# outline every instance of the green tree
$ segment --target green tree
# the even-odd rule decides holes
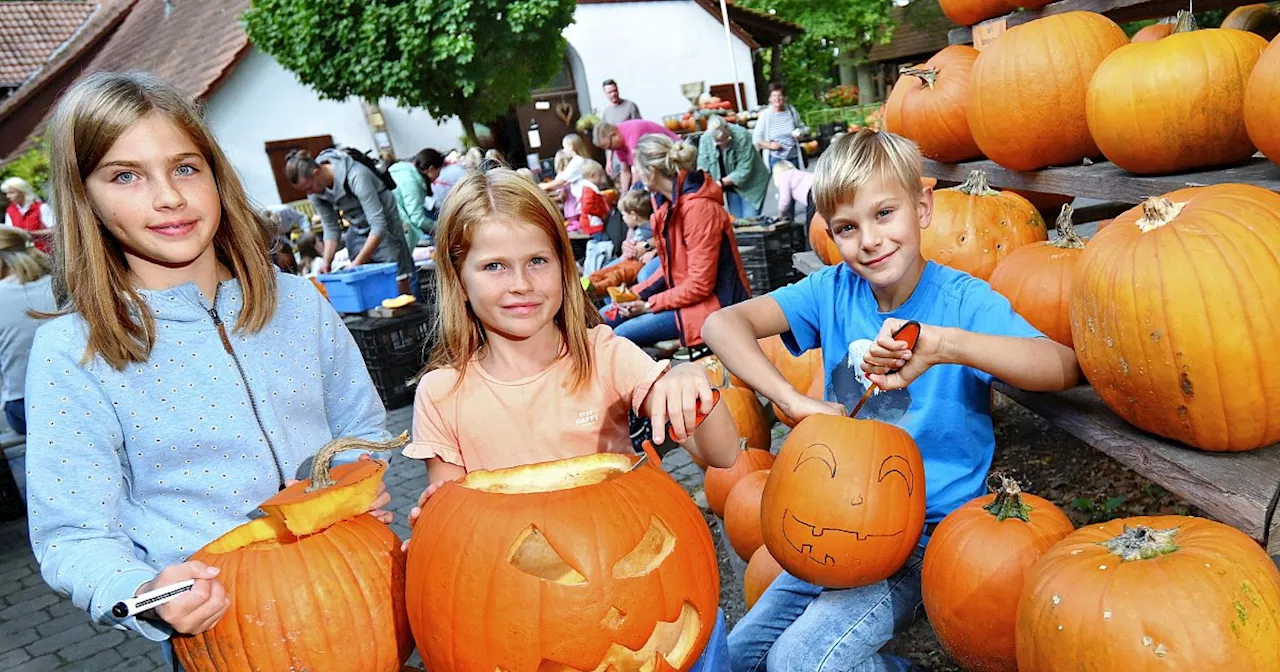
[[[0,180],[6,179],[10,177],[18,177],[23,179],[33,186],[38,192],[43,192],[47,189],[50,179],[50,169],[47,143],[41,138],[36,138],[30,148],[25,152],[0,168]]]
[[[735,0],[736,4],[761,11],[772,11],[780,18],[796,23],[805,29],[805,34],[782,48],[780,73],[775,73],[766,68],[766,78],[787,83],[789,101],[802,111],[822,106],[822,93],[836,84],[835,70],[839,64],[853,64],[863,60],[867,49],[874,44],[889,41],[892,29],[889,13],[892,4],[890,0]]]
[[[560,33],[573,19],[575,0],[253,0],[243,19],[251,41],[326,99],[341,100],[354,96],[367,100],[389,97],[402,106],[424,108],[436,119],[458,115],[469,140],[476,143],[475,124],[503,116],[511,106],[529,101],[531,91],[549,82],[563,63],[564,41]]]

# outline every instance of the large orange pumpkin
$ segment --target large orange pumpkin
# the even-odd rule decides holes
[[[1173,22],[1161,22],[1146,26],[1137,31],[1132,37],[1130,41],[1133,43],[1150,42],[1156,41],[1172,34],[1174,27]]]
[[[1255,66],[1245,91],[1243,114],[1250,139],[1263,154],[1280,165],[1280,37],[1272,41]]]
[[[914,441],[903,429],[885,423],[826,415],[813,415],[800,422],[788,436],[769,475],[761,505],[762,532],[769,551],[789,573],[805,581],[829,588],[849,588],[872,584],[896,573],[913,553],[922,532],[925,518],[925,476],[921,455]]]
[[[938,190],[934,192],[934,212],[930,226],[922,231],[921,252],[925,258],[968,273],[984,280],[989,278],[997,263],[1015,249],[1027,244],[1047,240],[1048,235],[1044,220],[1037,209],[1024,198],[1013,192],[992,190],[988,185],[985,173],[975,169],[964,183],[954,188]]]
[[[743,560],[748,560],[757,549],[763,546],[763,539],[761,521],[761,499],[769,474],[769,469],[752,472],[746,475],[735,484],[725,503],[724,530],[733,549]]]
[[[1247,81],[1267,42],[1257,35],[1241,31],[1217,29],[1196,30],[1190,12],[1181,12],[1179,23],[1173,34],[1155,42],[1129,44],[1113,52],[1099,65],[1088,87],[1086,110],[1089,129],[1100,150],[1113,163],[1135,174],[1158,174],[1236,163],[1249,158],[1256,151],[1248,136],[1243,115],[1244,93]]]
[[[941,50],[922,65],[902,68],[900,77],[894,85],[885,107],[886,130],[914,140],[924,156],[940,161],[952,163],[981,157],[981,152],[972,137],[966,117],[970,73],[979,51],[967,45],[951,45]]]
[[[1071,347],[1070,302],[1072,283],[1076,267],[1086,244],[1077,234],[1071,221],[1072,207],[1064,204],[1057,223],[1058,239],[1026,245],[1015,250],[998,263],[989,280],[991,288],[1008,298],[1014,309],[1034,327],[1055,341]]]
[[[397,535],[367,512],[375,498],[386,464],[375,460],[329,468],[334,455],[348,449],[390,450],[406,444],[408,435],[388,444],[341,438],[323,447],[313,462],[312,478],[289,487],[260,506],[268,515],[236,527],[192,555],[191,559],[220,568],[219,578],[231,599],[231,607],[215,627],[198,635],[170,640],[184,668],[192,672],[235,672],[257,670],[285,670],[397,672],[414,651],[405,609],[405,560]]]
[[[970,501],[946,516],[934,531],[925,553],[922,571],[923,605],[936,635],[944,650],[970,672],[1017,672],[1014,632],[1018,604],[1024,582],[1041,555],[1075,528],[1062,510],[1043,498],[1024,493],[1014,480],[1003,477],[997,492]]]
[[[1081,528],[1048,550],[1028,578],[1018,606],[1016,641],[1018,667],[1025,672],[1074,672],[1080,670],[1124,670],[1249,671],[1280,670],[1280,572],[1259,545],[1243,533],[1221,523],[1193,517],[1161,516],[1123,519]]]
[[[708,467],[704,477],[704,490],[707,500],[708,506],[717,517],[724,518],[725,502],[731,490],[747,474],[760,470],[768,470],[774,462],[775,458],[767,449],[748,448],[746,443],[739,453],[733,465],[728,468]]]
[[[1275,8],[1267,4],[1261,3],[1237,7],[1228,14],[1221,23],[1220,28],[1247,31],[1258,35],[1266,40],[1272,40],[1280,31],[1280,15]]]
[[[1014,11],[1015,5],[1005,0],[939,0],[939,4],[945,16],[950,20],[960,26],[969,26],[990,18],[996,17]]]
[[[1174,191],[1125,212],[1091,239],[1077,267],[1070,309],[1073,342],[1081,367],[1103,401],[1122,418],[1142,429],[1206,450],[1237,451],[1265,446],[1280,440],[1280,324],[1275,320],[1276,288],[1280,286],[1280,195],[1253,185],[1228,184]]]
[[[1012,28],[981,51],[972,71],[967,116],[973,136],[986,157],[1007,168],[1026,171],[1048,166],[1075,164],[1087,157],[1101,156],[1085,119],[1086,90],[1094,71],[1106,56],[1129,41],[1122,29],[1107,17],[1091,12],[1077,11],[1043,17]]]
[[[752,608],[759,598],[782,572],[782,568],[772,556],[766,547],[761,545],[752,555],[748,563],[743,576],[745,602],[748,610]]]
[[[707,643],[717,614],[719,579],[715,547],[701,512],[656,461],[633,470],[635,456],[602,453],[500,470],[471,472],[462,481],[445,483],[428,501],[413,531],[408,558],[407,604],[414,635],[427,669],[466,672],[545,670],[664,669],[689,670]]]
[[[802,392],[809,388],[816,373],[822,372],[823,363],[820,349],[808,350],[798,357],[791,354],[788,348],[782,341],[780,336],[775,335],[764,339],[759,339],[760,345],[766,356],[793,387]]]
[[[807,230],[811,248],[825,265],[836,265],[843,261],[838,249],[831,235],[826,221],[821,214],[815,212]]]

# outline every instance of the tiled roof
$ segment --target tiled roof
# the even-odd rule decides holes
[[[86,73],[102,70],[114,71],[144,69],[165,79],[194,98],[204,97],[211,92],[250,45],[239,16],[251,5],[248,0],[138,0],[132,11],[102,50],[86,68]]]
[[[32,2],[0,2],[0,87],[17,87],[43,67],[55,53],[71,40],[99,7],[96,3],[60,0]]]

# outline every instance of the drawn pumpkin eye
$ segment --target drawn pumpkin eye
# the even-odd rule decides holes
[[[515,540],[507,556],[507,561],[513,566],[523,572],[540,579],[564,585],[580,585],[586,583],[585,577],[560,556],[537,528],[531,525],[523,530]]]
[[[614,565],[612,574],[615,579],[637,578],[649,574],[657,569],[675,549],[676,540],[671,531],[657,516],[653,516],[644,535],[637,545]]]
[[[793,471],[798,471],[800,467],[810,462],[824,465],[829,473],[830,477],[834,478],[837,470],[835,457],[830,447],[824,444],[812,444],[803,450],[796,461],[796,465]]]

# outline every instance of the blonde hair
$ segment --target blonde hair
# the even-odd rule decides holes
[[[887,132],[862,129],[856,133],[847,135],[832,143],[815,166],[813,193],[817,212],[827,219],[832,218],[840,204],[852,202],[859,188],[875,177],[890,180],[902,187],[909,197],[916,199],[922,194],[921,167],[921,155],[915,143],[901,136]]]
[[[553,167],[556,173],[559,173],[563,171],[571,160],[569,154],[563,150],[557,150],[553,158]]]
[[[603,188],[607,180],[607,176],[602,165],[593,159],[588,158],[583,161],[581,171],[583,178],[591,182],[597,186]]]
[[[665,135],[659,134],[647,134],[640,139],[633,153],[635,163],[647,173],[661,175],[674,181],[680,172],[693,169],[697,158],[697,150],[692,146],[682,141],[674,141]]]
[[[12,275],[17,277],[22,285],[39,279],[49,274],[52,269],[52,263],[48,256],[35,247],[29,234],[25,231],[16,227],[0,226],[0,278],[6,278]]]
[[[591,159],[591,154],[586,142],[579,134],[571,133],[564,136],[561,144],[567,144],[574,154],[585,159]]]
[[[646,191],[639,189],[634,189],[625,193],[620,199],[617,206],[621,212],[628,213],[647,219],[651,217],[653,213],[653,208],[650,194]]]
[[[241,332],[258,332],[269,322],[277,307],[276,276],[270,258],[272,234],[251,204],[234,169],[186,95],[151,74],[134,71],[125,73],[97,72],[73,85],[60,100],[49,124],[51,182],[58,225],[54,270],[55,296],[64,297],[61,308],[79,313],[89,327],[84,362],[99,354],[115,370],[148,359],[156,338],[154,318],[128,277],[129,270],[120,243],[107,232],[87,193],[85,181],[120,137],[132,125],[151,114],[161,114],[184,131],[208,163],[217,187],[222,216],[212,242],[219,261],[240,281],[245,305],[234,327]]]
[[[473,170],[478,169],[484,158],[483,153],[477,148],[473,147],[466,151],[457,161],[458,165],[467,170]]]
[[[436,344],[427,368],[454,368],[460,382],[466,369],[485,343],[485,329],[471,307],[461,280],[461,271],[477,229],[497,215],[535,226],[548,235],[555,249],[562,272],[562,305],[555,318],[564,340],[564,347],[572,361],[571,391],[577,391],[588,381],[592,368],[588,328],[600,324],[600,315],[587,303],[563,218],[558,209],[539,188],[510,169],[497,168],[484,172],[471,173],[458,182],[450,192],[436,230],[435,262],[439,313]]]
[[[22,193],[26,196],[28,204],[38,199],[38,196],[31,185],[25,179],[14,176],[6,179],[0,182],[0,192],[12,190],[18,191]]]

